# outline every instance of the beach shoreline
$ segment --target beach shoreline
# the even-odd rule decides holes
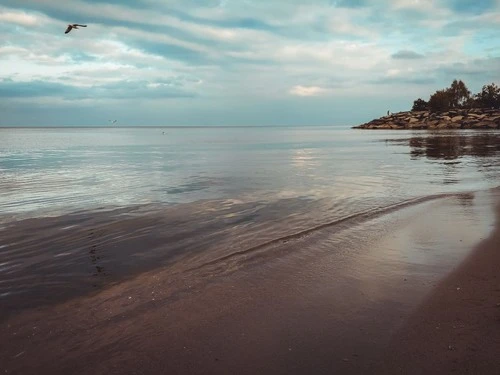
[[[223,274],[209,266],[192,273],[179,272],[175,277],[169,270],[153,270],[95,293],[53,305],[20,312],[0,324],[3,343],[0,358],[5,373],[39,374],[170,373],[339,373],[364,373],[382,368],[382,373],[399,373],[402,362],[414,369],[460,369],[454,360],[470,346],[460,344],[461,332],[471,341],[482,335],[486,326],[479,324],[484,311],[489,311],[488,325],[499,310],[490,306],[498,295],[490,292],[498,278],[472,279],[479,288],[468,289],[469,280],[460,275],[476,275],[484,270],[492,273],[496,264],[494,245],[499,237],[498,205],[500,201],[499,190],[494,190],[468,195],[447,197],[413,206],[371,219],[363,228],[345,227],[325,228],[308,237],[283,243],[274,250],[278,256],[241,269],[237,263],[224,262],[216,267],[232,270]],[[455,332],[454,340],[442,348],[442,341],[427,324],[430,315],[445,323],[449,313],[475,322],[475,324]],[[482,358],[466,352],[464,368],[483,370],[476,361],[483,360],[489,370],[496,370],[492,355],[498,347],[498,331],[491,330],[480,346]],[[457,299],[457,292],[474,293],[474,308],[470,309],[468,298]],[[444,334],[453,329],[442,323]],[[412,350],[418,343],[421,352]]]
[[[488,238],[480,242],[458,268],[440,282],[429,296],[412,316],[408,322],[393,338],[386,357],[383,362],[381,373],[419,374],[424,373],[460,373],[491,374],[500,372],[500,364],[498,360],[498,353],[500,349],[500,276],[498,269],[500,262],[500,192],[496,188],[496,218],[495,229]]]

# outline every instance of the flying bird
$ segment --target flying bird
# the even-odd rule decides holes
[[[107,120],[113,124],[115,124],[117,121],[118,120]]]
[[[69,24],[65,32],[65,34],[69,33],[72,29],[78,29],[78,27],[87,27],[87,25],[77,24]]]

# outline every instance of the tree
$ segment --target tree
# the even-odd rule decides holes
[[[451,103],[450,93],[446,90],[439,90],[434,93],[434,94],[430,96],[428,104],[429,105],[429,109],[433,112],[441,112],[449,110]]]
[[[414,111],[424,111],[428,109],[429,108],[428,104],[429,103],[424,100],[420,98],[418,98],[418,99],[414,101],[413,106],[411,110]]]
[[[450,100],[450,108],[462,108],[467,101],[470,97],[471,93],[466,86],[462,80],[457,81],[456,78],[447,90]]]
[[[500,87],[492,83],[488,85],[484,85],[481,92],[476,94],[472,95],[463,81],[454,79],[449,88],[439,90],[432,94],[427,103],[424,99],[419,98],[413,102],[412,111],[420,111],[429,110],[433,112],[443,112],[455,108],[500,108]]]
[[[493,83],[489,85],[484,85],[481,92],[475,95],[475,100],[477,104],[481,107],[486,108],[500,108],[500,88]]]
[[[462,104],[462,108],[468,108],[466,109],[476,108],[480,106],[477,103],[477,99],[476,101],[475,95],[469,98]]]

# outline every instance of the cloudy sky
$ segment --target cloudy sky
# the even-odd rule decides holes
[[[430,93],[449,85],[454,78],[463,79],[473,92],[479,91],[483,84],[500,81],[500,0],[254,0],[1,0],[0,12],[0,126],[35,125],[106,125],[111,117],[123,125],[353,125],[381,116],[389,109],[394,112],[409,109],[417,96],[427,99]],[[89,24],[87,28],[64,34],[66,25],[73,22]]]

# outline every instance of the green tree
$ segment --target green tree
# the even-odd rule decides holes
[[[462,108],[467,102],[470,97],[471,93],[466,86],[462,80],[457,81],[456,78],[447,90],[450,100],[450,108]]]
[[[441,112],[449,110],[451,105],[451,99],[448,90],[439,90],[434,93],[434,94],[430,96],[428,104],[429,104],[429,109],[433,112]]]
[[[428,109],[429,108],[428,104],[429,103],[424,100],[420,98],[418,98],[418,99],[414,101],[413,106],[411,110],[414,111],[424,111]]]
[[[500,88],[493,83],[489,85],[484,85],[481,92],[475,95],[475,100],[478,106],[485,108],[500,108]]]

